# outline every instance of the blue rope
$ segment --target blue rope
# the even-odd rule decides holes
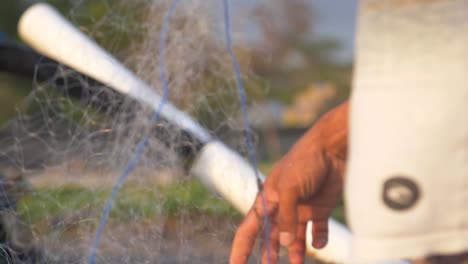
[[[125,181],[137,165],[149,141],[149,137],[147,134],[138,144],[134,155],[121,175],[116,184],[113,188],[109,198],[106,203],[96,234],[94,241],[91,248],[91,253],[89,259],[89,264],[94,264],[99,244],[112,207],[118,193],[122,187]],[[232,48],[232,41],[231,36],[229,6],[228,0],[224,0],[224,11],[226,38],[227,48],[233,64],[236,76],[239,95],[246,131],[246,135],[250,159],[252,163],[253,167],[257,168],[256,156],[249,124],[247,110],[247,98],[241,76],[241,72],[235,55]],[[163,87],[163,95],[160,104],[154,114],[153,118],[156,123],[159,120],[160,114],[167,101],[169,87],[165,67],[165,54],[167,33],[171,17],[180,0],[173,0],[165,17],[160,35],[159,63],[160,69],[160,75]],[[265,223],[265,238],[268,257],[267,263],[270,263],[269,234],[269,224],[268,215],[265,213],[264,225]],[[258,180],[259,190],[261,192],[261,180],[257,170],[255,169],[255,173]],[[266,202],[263,193],[260,193],[263,207],[266,208]]]
[[[266,201],[264,195],[262,191],[262,185],[260,175],[258,174],[256,156],[255,149],[253,143],[250,125],[248,117],[247,108],[247,98],[244,87],[243,81],[241,75],[241,71],[238,62],[233,50],[232,43],[231,30],[230,17],[229,2],[228,0],[224,0],[223,4],[224,10],[224,16],[225,32],[226,44],[228,52],[231,58],[235,73],[240,102],[243,116],[244,124],[246,131],[246,136],[250,160],[254,169],[257,180],[258,187],[264,210],[265,241],[267,253],[267,263],[270,263],[270,251],[269,244],[270,246],[269,235],[269,221],[267,211]]]
[[[109,198],[106,203],[91,249],[89,260],[89,264],[94,264],[99,244],[112,207],[118,193],[127,178],[137,165],[149,141],[149,137],[147,134],[138,144],[134,155],[121,175],[116,184],[113,188]],[[168,29],[171,16],[180,0],[174,0],[171,4],[164,20],[160,35],[159,63],[161,82],[162,80],[163,92],[161,102],[158,107],[153,116],[153,121],[158,122],[162,109],[167,102],[168,96],[169,86],[165,69],[165,54],[167,34]]]

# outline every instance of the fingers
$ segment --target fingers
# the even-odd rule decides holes
[[[255,243],[256,238],[265,220],[265,215],[269,216],[275,213],[277,205],[277,203],[270,201],[265,193],[260,193],[257,197],[253,207],[248,213],[238,228],[232,245],[230,260],[231,264],[238,264],[246,263]],[[278,233],[277,229],[272,231]],[[278,239],[278,235],[276,235],[276,242]],[[275,245],[273,243],[273,250]],[[271,226],[274,226],[272,222]]]
[[[264,247],[262,255],[262,263],[265,264],[275,264],[277,263],[280,246],[279,241],[279,230],[277,226],[273,223],[271,223],[269,232],[269,236],[268,243],[264,240]]]
[[[288,254],[289,260],[291,264],[301,264],[304,262],[306,250],[306,243],[306,223],[302,223],[297,226],[296,236],[296,240],[288,247]]]
[[[325,247],[328,242],[328,219],[324,219],[322,220],[315,220],[313,221],[312,230],[312,246],[317,249],[321,249],[321,248]]]
[[[235,235],[230,256],[230,264],[242,264],[247,263],[248,258],[250,254],[255,243],[256,237],[261,227],[261,223],[258,218],[254,208],[252,208],[247,215],[244,220],[238,228]]]
[[[294,191],[294,189],[290,188],[279,193],[278,224],[280,233],[279,238],[281,245],[286,246],[286,247],[292,244],[296,238],[297,214],[298,192]]]

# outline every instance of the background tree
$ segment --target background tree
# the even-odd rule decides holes
[[[252,15],[257,23],[260,34],[260,38],[252,49],[252,66],[254,71],[266,80],[271,89],[270,96],[286,103],[292,102],[295,94],[307,88],[313,83],[322,82],[333,83],[337,88],[337,97],[330,102],[330,107],[348,96],[351,73],[350,64],[336,61],[333,57],[334,52],[341,48],[339,43],[332,39],[317,39],[314,35],[314,23],[316,19],[313,7],[308,0],[275,0],[259,6],[253,10]]]

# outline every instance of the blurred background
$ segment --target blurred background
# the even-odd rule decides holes
[[[258,129],[265,128],[270,125],[279,130],[290,129],[292,134],[294,129],[304,129],[310,126],[319,115],[346,98],[349,95],[354,43],[356,1],[347,1],[338,5],[327,0],[255,1],[242,0],[233,3],[234,18],[238,15],[249,20],[238,24],[235,29],[239,36],[236,46],[241,57],[247,57],[243,66],[261,79],[261,86],[251,99],[262,104],[257,106],[264,110],[252,109],[251,117]],[[138,23],[138,11],[133,7],[128,8],[112,5],[112,1],[80,1],[53,0],[47,1],[69,16],[76,23],[89,30],[100,30],[97,40],[118,57],[124,57],[133,33],[126,32],[128,28],[119,29],[117,25],[108,25],[108,29],[92,24],[111,14],[128,20],[120,23]],[[0,123],[13,116],[17,105],[31,89],[30,81],[14,77],[9,74],[1,73],[0,85],[1,89]],[[0,31],[4,38],[17,38],[17,22],[24,9],[35,1],[25,0],[5,0],[0,3]],[[218,6],[207,12],[220,13]],[[275,156],[280,153],[268,152],[267,155]],[[80,15],[69,14],[70,10]],[[271,112],[274,116],[268,117]]]
[[[298,0],[232,0],[235,48],[242,68],[249,98],[249,116],[255,135],[260,169],[267,175],[271,167],[322,114],[348,98],[351,84],[356,10],[356,1]],[[180,160],[166,157],[170,156],[165,148],[163,156],[172,162],[153,161],[155,156],[146,163],[160,163],[162,167],[171,169],[166,173],[159,171],[153,187],[142,190],[136,182],[124,188],[111,217],[114,221],[101,259],[101,263],[132,263],[151,260],[150,255],[162,263],[187,263],[183,258],[224,264],[233,230],[240,217],[231,207],[205,191],[199,184],[182,176]],[[54,141],[53,147],[45,149],[36,145],[21,144],[21,162],[13,162],[19,174],[25,177],[32,190],[18,199],[17,216],[30,227],[41,248],[48,252],[56,249],[55,261],[82,260],[86,254],[100,211],[120,168],[114,164],[129,156],[114,158],[112,170],[100,171],[101,167],[91,166],[78,154],[84,151],[71,146],[71,142],[77,143],[79,122],[54,122],[54,129],[47,125],[47,136],[40,137],[42,142]],[[197,52],[175,54],[169,66],[175,84],[179,72],[196,72],[196,77],[186,77],[171,93],[171,101],[192,115],[213,133],[242,154],[246,154],[244,131],[240,113],[230,65],[224,62],[226,55],[224,50],[221,5],[211,0],[198,5],[196,21],[205,16],[211,18],[190,26],[190,19],[184,18],[174,23],[177,32],[185,32],[187,39],[197,25],[204,42],[203,48],[218,47],[210,50],[214,55],[206,55],[206,51],[201,51],[191,60],[186,56]],[[65,0],[47,0],[75,24],[151,84],[158,86],[159,82],[156,78],[156,39],[147,36],[160,34],[154,20],[162,20],[165,5],[147,4],[159,1]],[[107,129],[116,130],[120,125],[110,125],[81,106],[57,104],[49,93],[38,100],[37,80],[0,71],[0,120],[3,164],[13,156],[18,157],[18,146],[11,151],[3,151],[23,140],[20,130],[29,136],[39,133],[30,129],[29,122],[34,119],[38,122],[48,123],[50,119],[77,120],[69,114],[59,117],[49,111],[71,113],[70,107],[80,109],[81,117],[86,116],[86,125],[99,132]],[[0,41],[18,41],[16,26],[21,13],[35,0],[1,0],[0,5]],[[143,237],[148,232],[161,239],[170,239],[173,249],[164,257],[151,255],[164,249],[156,241]],[[198,243],[183,238],[192,233],[210,234],[210,241],[204,250],[193,246]],[[217,260],[207,259],[214,247],[220,252]],[[30,111],[48,112],[47,116],[37,119]],[[68,241],[67,251],[61,244],[51,242],[58,239]],[[68,156],[58,149],[73,149],[74,155]],[[196,223],[197,229],[186,231],[188,222]],[[130,230],[135,239],[122,242]],[[341,207],[335,215],[340,221],[344,220]],[[28,129],[12,130],[12,126],[28,127]],[[82,253],[75,252],[77,244],[81,245]],[[137,243],[144,243],[148,248],[136,247]],[[119,253],[123,250],[128,255],[126,260]],[[95,176],[112,173],[112,177]],[[134,148],[130,147],[123,152],[130,153]],[[212,229],[225,229],[227,234]],[[226,92],[226,87],[232,87],[232,92]],[[174,34],[173,39],[184,38]],[[164,215],[164,221],[155,215]],[[35,159],[34,164],[24,161]],[[31,110],[31,100],[36,106]],[[116,157],[115,148],[110,152]]]

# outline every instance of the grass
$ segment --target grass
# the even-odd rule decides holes
[[[110,218],[116,220],[122,221],[134,219],[149,219],[158,215],[175,216],[182,212],[194,215],[204,215],[220,217],[238,218],[242,217],[230,205],[212,195],[197,181],[191,180],[180,184],[163,187],[159,186],[150,186],[132,185],[124,186],[119,193],[111,211]],[[73,185],[67,185],[62,187],[53,189],[41,189],[19,201],[18,206],[18,212],[23,219],[32,224],[36,224],[42,221],[53,219],[60,219],[89,214],[91,211],[93,216],[100,216],[100,212],[109,196],[112,188],[108,187],[92,190],[81,186]]]
[[[180,214],[200,215],[240,220],[242,215],[227,203],[211,194],[202,184],[195,180],[189,180],[176,184],[161,186],[125,185],[120,191],[114,204],[110,216],[111,220],[124,221],[135,219],[151,219],[158,215],[173,216]],[[92,189],[77,185],[66,185],[58,188],[49,188],[38,189],[32,194],[23,198],[18,204],[18,212],[23,219],[32,224],[36,224],[44,221],[77,217],[81,219],[87,216],[99,217],[103,207],[111,192],[111,186]],[[345,219],[342,201],[333,214],[334,218],[341,222]],[[260,166],[262,171],[267,174],[271,169],[273,163],[266,163]]]

